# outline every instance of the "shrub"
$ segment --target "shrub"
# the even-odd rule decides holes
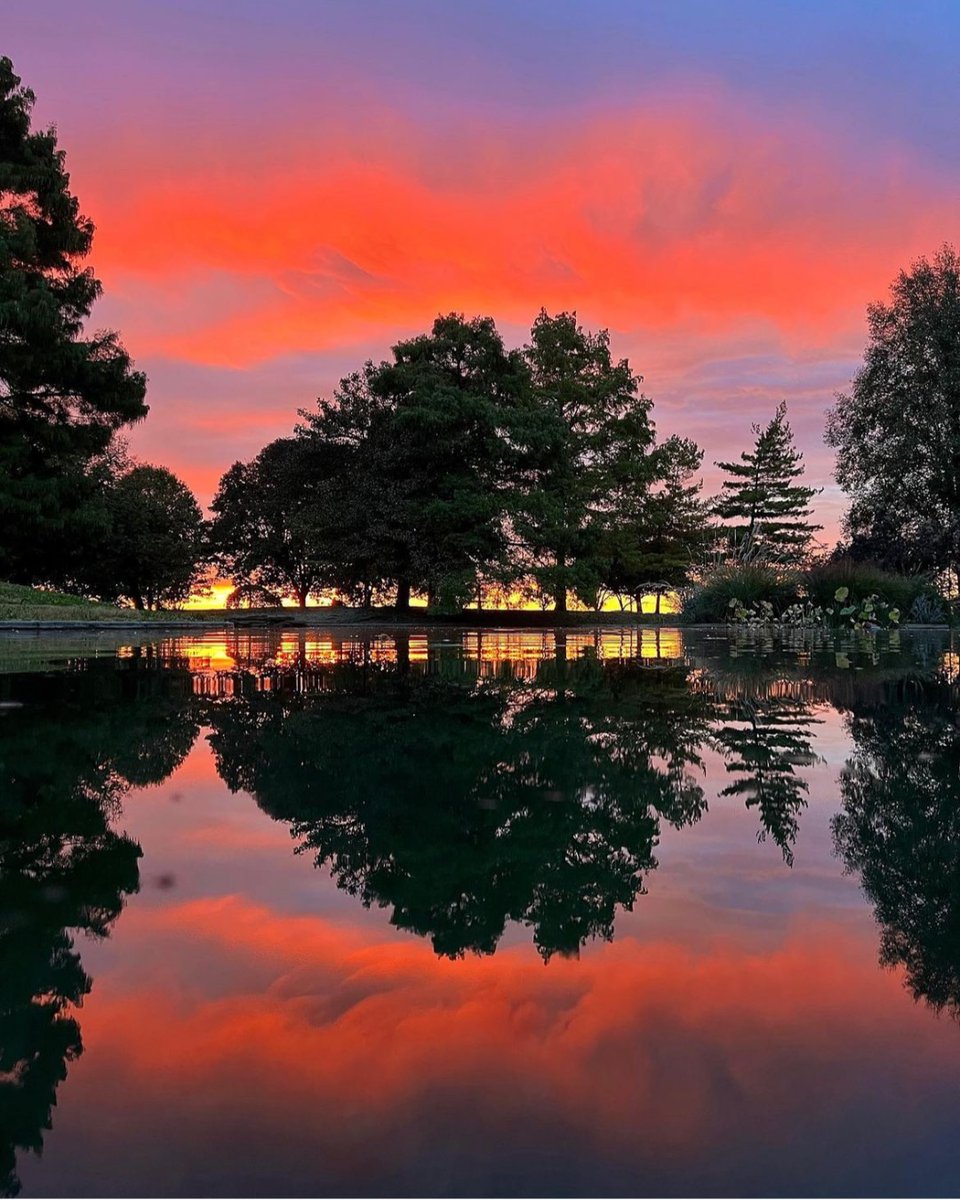
[[[826,608],[833,604],[838,589],[847,588],[848,604],[860,604],[870,597],[881,597],[902,613],[909,613],[917,599],[923,595],[937,600],[937,591],[926,576],[903,575],[883,569],[875,564],[859,562],[848,559],[841,559],[834,562],[819,564],[806,572],[803,582],[804,592],[814,605]]]
[[[799,584],[796,576],[771,567],[754,564],[726,564],[715,568],[692,590],[683,605],[683,620],[693,623],[727,622],[730,618],[731,601],[736,600],[746,607],[768,603],[777,615],[799,600]]]
[[[926,624],[939,624],[947,621],[947,615],[944,607],[939,597],[935,595],[921,594],[915,598],[909,611],[908,619],[911,623]]]

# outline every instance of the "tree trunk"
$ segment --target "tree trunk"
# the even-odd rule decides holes
[[[561,581],[562,581],[555,591],[555,610],[559,613],[567,613],[567,590],[565,574],[566,562],[566,556],[564,551],[557,551],[555,555],[556,565]]]
[[[662,592],[658,589],[655,594],[656,595],[655,610],[655,614],[659,621],[661,611],[661,604]]]
[[[407,611],[410,606],[411,585],[408,579],[400,579],[397,583],[397,592],[395,604],[396,611]]]
[[[295,591],[298,607],[304,610],[307,606],[307,600],[309,593],[309,589],[300,588],[296,588]]]
[[[134,608],[139,611],[143,611],[145,607],[143,597],[139,593],[133,596]]]

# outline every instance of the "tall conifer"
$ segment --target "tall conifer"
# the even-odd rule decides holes
[[[54,129],[31,130],[34,94],[22,86],[9,58],[0,58],[0,577],[20,581],[55,581],[71,571],[67,562],[102,516],[90,468],[107,449],[117,429],[146,415],[144,376],[134,370],[115,332],[86,333],[85,325],[102,286],[83,261],[91,248],[94,226],[78,209]]]
[[[822,527],[810,521],[812,499],[822,490],[804,486],[799,481],[804,471],[802,454],[796,449],[787,416],[785,403],[781,403],[768,426],[752,425],[756,438],[752,450],[741,453],[739,462],[716,462],[728,476],[714,505],[714,514],[727,522],[731,548],[736,558],[789,563],[800,562],[808,551],[812,535]]]

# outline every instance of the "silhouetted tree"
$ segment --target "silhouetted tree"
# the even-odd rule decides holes
[[[349,448],[353,459],[345,497],[346,538],[341,542],[341,558],[354,572],[396,585],[398,607],[407,608],[412,587],[427,592],[430,599],[462,603],[475,593],[478,577],[498,571],[506,554],[503,517],[510,451],[507,436],[527,376],[519,354],[506,351],[492,319],[453,315],[437,318],[430,333],[396,344],[391,362],[368,363],[363,370],[343,380],[332,401],[321,400],[318,413],[306,414],[303,435],[323,445],[332,443]]]
[[[822,527],[809,521],[811,502],[820,489],[806,487],[798,482],[804,471],[802,455],[795,447],[792,430],[787,420],[785,403],[781,403],[768,426],[753,425],[756,440],[753,449],[742,453],[739,462],[719,462],[715,464],[729,474],[714,505],[714,513],[728,523],[731,549],[736,557],[769,560],[780,563],[801,562],[807,553],[812,535]]]
[[[670,437],[651,453],[653,483],[637,497],[637,503],[618,510],[601,535],[599,549],[603,585],[613,594],[634,596],[638,604],[649,584],[664,584],[678,588],[690,583],[691,573],[710,537],[706,505],[700,497],[702,482],[694,477],[702,462],[702,451],[689,439]],[[661,589],[657,593],[657,612],[660,606]]]
[[[143,465],[131,468],[106,485],[103,500],[108,523],[102,536],[91,548],[90,562],[79,572],[89,591],[105,599],[129,599],[139,610],[172,606],[186,599],[200,579],[204,524],[200,508],[190,489],[167,468]]]
[[[851,553],[900,568],[950,570],[960,582],[960,259],[953,247],[945,245],[931,261],[921,257],[908,272],[902,271],[892,285],[890,303],[875,303],[868,308],[869,341],[850,393],[839,397],[828,417],[826,441],[837,453],[837,481],[852,500],[845,522]]]
[[[651,455],[655,434],[650,418],[651,401],[639,392],[640,377],[634,375],[627,360],[613,361],[607,331],[594,334],[583,329],[572,312],[551,317],[542,310],[532,327],[530,344],[524,350],[533,386],[517,434],[523,449],[521,482],[511,512],[512,525],[522,545],[525,564],[542,591],[553,597],[557,611],[566,611],[570,591],[593,604],[603,581],[602,536],[638,506],[656,476],[655,463]]]
[[[871,706],[856,704],[849,725],[855,748],[841,775],[840,788],[843,810],[833,821],[836,848],[848,871],[858,873],[881,930],[880,958],[884,966],[904,968],[908,987],[916,998],[960,1015],[960,729],[958,725],[956,688],[944,682],[912,682],[908,688],[890,686]]]
[[[95,227],[79,212],[53,129],[32,130],[33,93],[22,86],[9,58],[0,58],[0,565],[0,579],[57,582],[70,575],[80,549],[102,533],[105,523],[94,466],[119,428],[146,415],[144,376],[134,370],[115,333],[103,332],[85,337],[85,323],[102,288],[91,270],[82,265],[90,249]]]
[[[255,598],[292,595],[302,608],[310,595],[326,587],[342,585],[335,547],[345,513],[343,494],[352,485],[346,472],[347,458],[330,446],[290,436],[270,443],[249,463],[235,463],[223,476],[211,506],[214,516],[209,533],[211,552],[219,568],[235,582],[242,593]]]

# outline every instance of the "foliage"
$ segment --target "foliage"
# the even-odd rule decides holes
[[[89,565],[86,583],[94,594],[109,600],[126,599],[138,610],[161,608],[178,604],[187,598],[199,579],[203,537],[203,518],[198,504],[188,487],[166,468],[143,465],[132,468],[109,485],[103,496],[108,523]]]
[[[840,777],[843,810],[832,822],[836,848],[847,870],[859,874],[864,891],[873,904],[881,931],[880,959],[885,966],[903,968],[912,995],[936,1008],[960,1014],[960,738],[955,719],[957,700],[955,689],[943,681],[926,681],[907,690],[890,687],[877,705],[856,705],[849,725],[855,748]]]
[[[828,417],[826,441],[837,453],[837,480],[852,500],[845,522],[850,553],[905,570],[951,570],[960,580],[960,259],[953,248],[945,244],[932,261],[922,258],[893,282],[889,303],[875,303],[868,308],[869,339],[862,365],[848,394],[839,396]]]
[[[541,591],[553,597],[556,611],[566,611],[569,591],[591,606],[604,582],[604,562],[619,562],[622,542],[611,550],[611,542],[626,528],[635,528],[656,476],[655,435],[650,417],[651,401],[639,391],[640,380],[626,360],[613,361],[607,330],[594,334],[582,329],[573,312],[551,316],[541,309],[524,352],[531,378],[529,398],[517,436],[521,450],[520,486],[510,512],[511,524],[522,546],[523,559]]]
[[[281,438],[269,444],[249,463],[236,462],[223,476],[211,506],[214,515],[208,537],[210,553],[218,568],[236,583],[240,596],[279,603],[282,596],[292,595],[302,607],[311,593],[336,582],[336,573],[329,561],[331,533],[335,534],[340,513],[335,494],[344,483],[343,455],[337,455],[334,447],[320,447],[298,438]]]
[[[846,588],[837,588],[833,603],[823,608],[809,600],[795,603],[778,613],[769,601],[754,602],[748,605],[736,598],[730,600],[728,620],[736,624],[759,626],[775,624],[797,627],[822,627],[873,631],[898,627],[901,617],[900,609],[874,594],[856,602],[851,599]]]
[[[799,578],[796,574],[761,564],[723,564],[710,570],[694,588],[683,604],[683,620],[689,623],[709,623],[729,621],[732,601],[736,601],[747,607],[767,602],[777,614],[797,602],[800,595]]]
[[[706,546],[710,536],[707,519],[707,507],[700,497],[701,482],[693,478],[702,461],[702,451],[691,441],[673,436],[655,448],[651,455],[653,483],[642,495],[630,514],[618,517],[603,530],[599,542],[600,572],[604,587],[614,595],[630,595],[639,603],[640,597],[656,584],[658,599],[666,584],[673,590],[689,584],[693,566]]]
[[[922,593],[913,600],[908,615],[908,620],[913,623],[920,624],[939,624],[947,621],[947,614],[939,598],[935,594]]]
[[[800,563],[806,555],[812,535],[821,527],[810,522],[810,503],[820,490],[803,486],[797,482],[804,472],[802,456],[795,448],[792,431],[787,419],[785,403],[781,403],[768,426],[753,425],[756,441],[753,450],[742,452],[739,462],[717,462],[729,477],[723,482],[721,494],[714,503],[714,513],[727,522],[729,542],[734,557],[740,560],[758,559],[783,564]]]
[[[826,608],[833,604],[838,589],[846,588],[849,603],[858,603],[870,596],[881,596],[892,606],[904,613],[909,612],[915,600],[922,595],[936,596],[935,590],[927,577],[905,575],[886,569],[872,562],[859,562],[848,557],[840,557],[830,561],[816,564],[804,573],[803,584],[805,594],[814,604]]]
[[[345,487],[328,502],[340,510],[341,533],[332,540],[332,555],[341,565],[343,590],[359,589],[366,597],[385,583],[396,587],[398,607],[407,607],[412,587],[426,592],[434,602],[445,596],[460,604],[475,594],[480,577],[499,573],[506,551],[503,516],[510,476],[510,448],[507,438],[528,378],[520,354],[506,351],[492,319],[449,315],[436,319],[431,332],[396,344],[391,362],[367,363],[362,370],[342,380],[332,400],[320,400],[317,413],[304,413],[300,436],[316,447],[339,447],[349,467],[339,476]]]
[[[119,428],[146,415],[144,375],[134,371],[114,332],[85,335],[85,325],[102,286],[83,261],[91,249],[94,227],[80,212],[53,129],[31,130],[34,93],[22,86],[8,58],[0,58],[0,330],[0,575],[15,582],[61,583],[85,548],[104,531],[105,517],[99,496],[97,464]]]

